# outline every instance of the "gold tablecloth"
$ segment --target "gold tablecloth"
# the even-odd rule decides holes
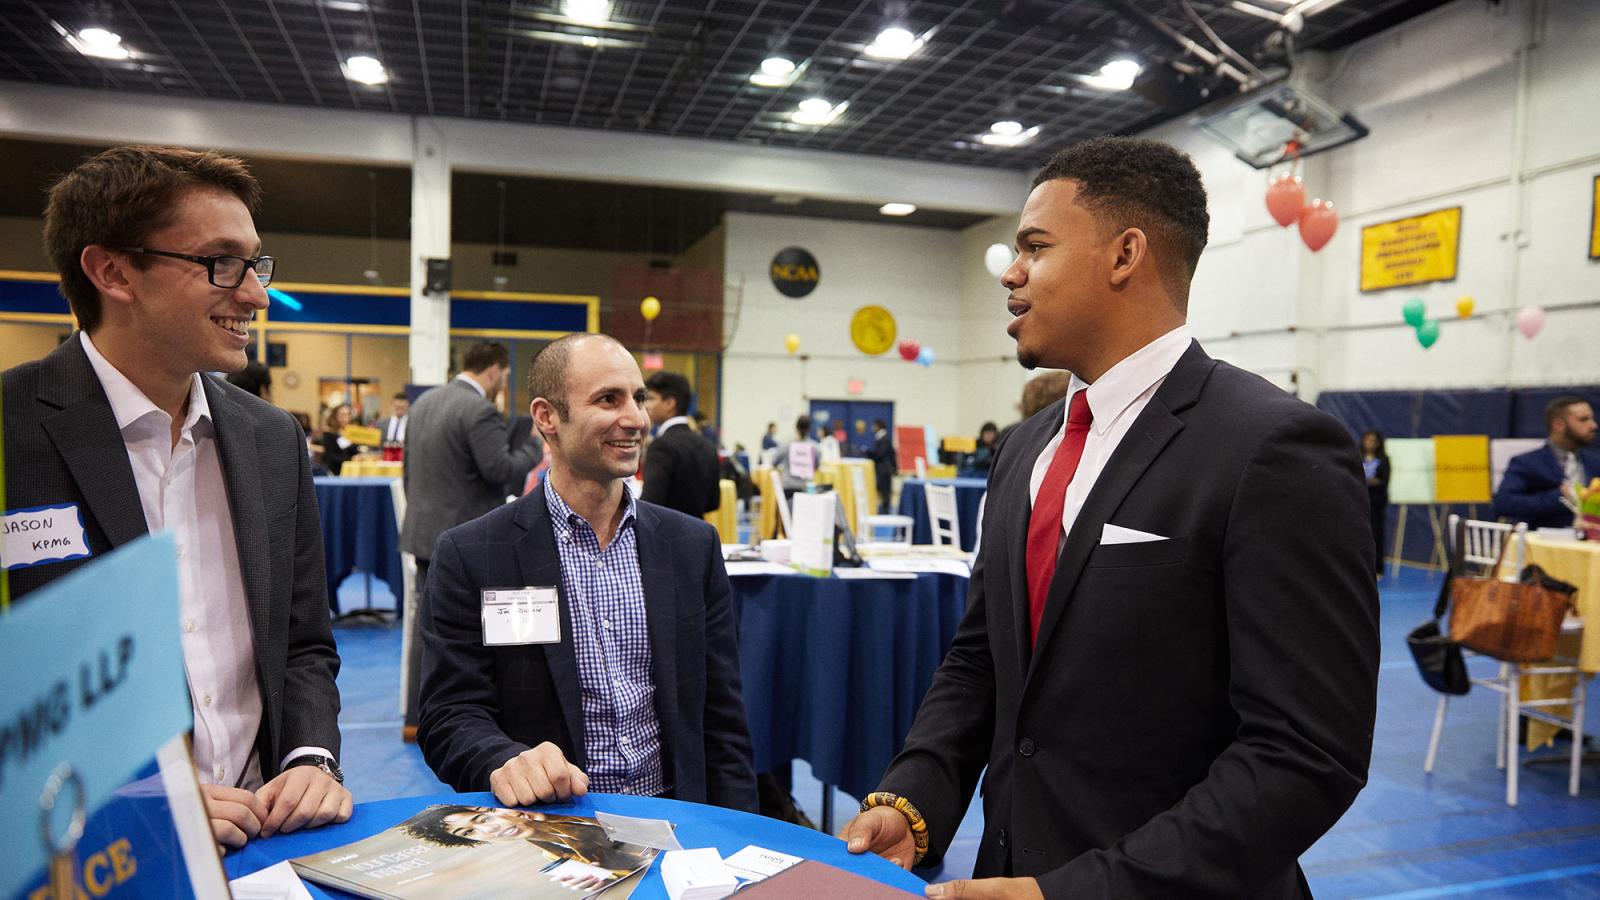
[[[819,466],[814,478],[815,483],[821,485],[831,485],[842,506],[846,522],[854,529],[858,520],[858,504],[864,503],[864,511],[870,514],[877,512],[878,502],[872,461],[851,459],[832,463],[825,463]],[[866,493],[866,498],[858,497],[854,488],[854,480],[851,474],[851,469],[861,469]]]
[[[1600,671],[1600,543],[1583,541],[1559,541],[1531,535],[1526,539],[1526,563],[1539,565],[1550,576],[1575,585],[1578,589],[1574,597],[1575,612],[1586,619],[1582,635],[1564,636],[1558,652],[1565,656],[1576,656],[1583,671],[1590,673]],[[1538,699],[1570,695],[1573,689],[1575,676],[1530,676],[1522,680],[1523,699]],[[1529,720],[1527,742],[1528,749],[1551,743],[1558,729],[1549,724]],[[1562,715],[1571,714],[1568,706],[1549,707],[1550,712]]]
[[[352,459],[344,462],[340,472],[340,477],[401,477],[403,472],[403,463],[399,461],[387,461],[379,459],[370,460]]]
[[[737,507],[737,497],[735,483],[729,479],[720,479],[720,503],[718,509],[705,514],[703,518],[715,526],[723,544],[738,543]]]

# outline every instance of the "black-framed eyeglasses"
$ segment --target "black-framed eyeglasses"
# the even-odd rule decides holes
[[[121,252],[158,256],[187,261],[206,266],[209,283],[220,288],[231,289],[239,287],[243,282],[247,269],[253,269],[261,286],[266,288],[270,284],[275,266],[275,257],[263,256],[248,258],[230,255],[200,256],[145,248],[130,247],[122,248]]]

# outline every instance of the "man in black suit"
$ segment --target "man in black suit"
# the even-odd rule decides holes
[[[896,451],[886,423],[883,419],[874,419],[874,441],[866,456],[873,462],[877,492],[879,497],[879,513],[884,514],[889,511],[890,497],[892,489],[892,478],[896,468]]]
[[[966,616],[915,720],[904,749],[845,832],[852,851],[873,850],[905,865],[936,860],[949,843],[983,771],[984,832],[972,882],[930,886],[931,897],[1289,897],[1310,895],[1296,858],[1339,818],[1365,783],[1375,710],[1378,638],[1373,556],[1361,470],[1353,443],[1340,423],[1250,374],[1207,357],[1185,325],[1189,283],[1206,239],[1208,219],[1200,177],[1188,157],[1156,141],[1102,137],[1059,152],[1040,174],[1021,215],[1016,260],[1003,276],[1020,362],[1075,372],[1068,398],[1023,423],[997,448]]]
[[[551,466],[541,490],[440,535],[419,619],[424,646],[419,743],[434,773],[458,790],[490,790],[507,806],[563,799],[592,790],[666,796],[750,811],[756,807],[752,752],[743,706],[731,590],[712,525],[633,497],[622,483],[635,472],[648,419],[642,407],[647,393],[634,360],[620,344],[605,335],[574,335],[557,340],[539,352],[530,373],[531,414],[549,449]],[[497,622],[516,627],[508,641]]]
[[[692,427],[687,412],[691,397],[690,383],[682,374],[656,371],[645,382],[647,397],[644,406],[656,434],[645,455],[642,499],[699,518],[720,507],[720,466],[716,447]]]
[[[79,512],[90,557],[12,570],[11,589],[21,598],[77,567],[153,530],[169,529],[177,539],[183,653],[195,718],[193,749],[215,839],[235,848],[250,838],[348,819],[352,801],[335,760],[339,751],[337,655],[329,623],[321,530],[303,433],[291,415],[205,372],[234,372],[245,367],[249,321],[266,306],[273,259],[263,255],[251,214],[260,190],[243,161],[217,154],[169,148],[121,147],[91,158],[55,183],[46,209],[45,242],[81,329],[45,358],[3,373],[7,504],[13,509],[68,503]]]
[[[1575,517],[1574,511],[1563,502],[1563,492],[1570,494],[1573,486],[1586,487],[1593,478],[1600,477],[1600,455],[1589,449],[1596,435],[1596,422],[1592,405],[1576,395],[1562,395],[1553,399],[1544,410],[1549,435],[1546,445],[1511,458],[1494,497],[1494,509],[1497,514],[1513,521],[1527,522],[1530,527],[1571,527]]]

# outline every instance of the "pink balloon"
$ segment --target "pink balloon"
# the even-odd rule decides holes
[[[916,361],[922,349],[918,341],[906,339],[899,342],[898,347],[899,354],[903,360],[910,361]]]
[[[1314,199],[1302,209],[1299,221],[1299,228],[1303,241],[1313,252],[1317,252],[1325,246],[1335,234],[1338,224],[1338,216],[1330,202],[1319,199]]]
[[[1297,176],[1282,173],[1271,181],[1266,193],[1266,205],[1272,217],[1280,226],[1287,227],[1295,222],[1301,214],[1305,201],[1305,190],[1302,180]]]
[[[1526,338],[1531,340],[1541,331],[1545,321],[1546,313],[1542,308],[1531,306],[1520,309],[1515,318],[1516,326]]]

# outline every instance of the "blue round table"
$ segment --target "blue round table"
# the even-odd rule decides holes
[[[390,477],[346,477],[318,476],[314,481],[322,528],[330,606],[337,615],[338,587],[352,571],[358,570],[385,581],[399,606],[404,596],[404,579],[398,543],[399,539],[391,486],[395,479]]]
[[[983,478],[928,479],[907,478],[902,481],[898,513],[913,519],[912,544],[932,544],[932,533],[928,520],[925,487],[928,483],[952,485],[956,488],[957,514],[963,551],[972,552],[976,543],[978,506],[987,488],[987,481]]]
[[[569,803],[538,806],[543,812],[591,816],[598,810],[629,816],[665,819],[676,824],[678,840],[685,849],[715,847],[724,858],[751,844],[761,847],[820,861],[921,897],[924,881],[877,856],[849,854],[840,840],[809,829],[747,813],[667,799],[596,793]],[[491,793],[470,793],[399,799],[358,804],[351,819],[346,823],[253,841],[223,859],[229,879],[245,875],[281,861],[326,850],[372,836],[402,821],[432,803],[500,806]],[[668,896],[662,883],[658,858],[632,895],[636,900],[657,900]],[[347,897],[353,895],[307,882],[313,897]]]

